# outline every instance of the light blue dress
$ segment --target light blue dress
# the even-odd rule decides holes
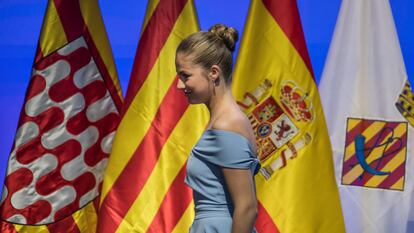
[[[224,178],[221,171],[221,167],[241,169],[249,169],[252,174],[252,178],[258,171],[260,167],[259,161],[254,154],[254,150],[249,140],[240,134],[225,130],[211,129],[205,131],[197,143],[192,150],[187,163],[187,172],[185,181],[193,190],[193,195],[195,206],[195,219],[190,229],[190,233],[231,233],[232,221],[233,205],[229,194],[226,188]]]

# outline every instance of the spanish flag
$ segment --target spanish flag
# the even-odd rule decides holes
[[[125,232],[152,232],[156,233],[179,232],[187,232],[194,217],[191,190],[184,182],[186,162],[191,149],[201,135],[208,121],[207,109],[203,106],[190,106],[184,95],[177,88],[177,79],[175,65],[175,52],[178,45],[184,38],[198,30],[198,24],[196,14],[192,0],[163,0],[155,1],[151,0],[148,4],[144,23],[127,92],[122,118],[116,136],[104,179],[98,225],[98,232],[102,233]]]
[[[256,178],[257,194],[259,202],[259,214],[256,224],[257,232],[279,232],[283,233],[298,232],[318,232],[337,233],[345,231],[340,202],[334,174],[331,147],[319,96],[305,42],[296,2],[292,0],[253,0],[251,4],[236,65],[232,90],[240,106],[245,112],[250,120],[255,132],[258,146],[258,155],[263,166]]]
[[[10,155],[0,208],[1,232],[58,233],[96,232],[97,210],[104,169],[106,166],[115,132],[119,121],[122,102],[122,96],[112,55],[101,16],[97,0],[82,1],[78,0],[50,0],[47,7],[30,80],[20,117],[12,151]]]

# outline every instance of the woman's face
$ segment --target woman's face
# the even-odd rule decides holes
[[[178,53],[176,56],[176,68],[177,74],[179,78],[177,84],[177,88],[183,91],[187,98],[190,104],[208,103],[211,95],[211,87],[212,83],[208,77],[208,72],[204,68],[197,64],[193,64],[193,60],[191,55],[186,55],[182,53]]]

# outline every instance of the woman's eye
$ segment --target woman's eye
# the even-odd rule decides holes
[[[182,81],[186,81],[188,79],[189,75],[182,74],[181,73],[180,78]]]

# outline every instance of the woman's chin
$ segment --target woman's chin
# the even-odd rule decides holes
[[[187,99],[189,104],[200,104],[203,102],[197,99],[191,98],[189,98]]]
[[[188,100],[188,103],[194,105],[195,104],[199,104],[199,102],[198,101]]]

